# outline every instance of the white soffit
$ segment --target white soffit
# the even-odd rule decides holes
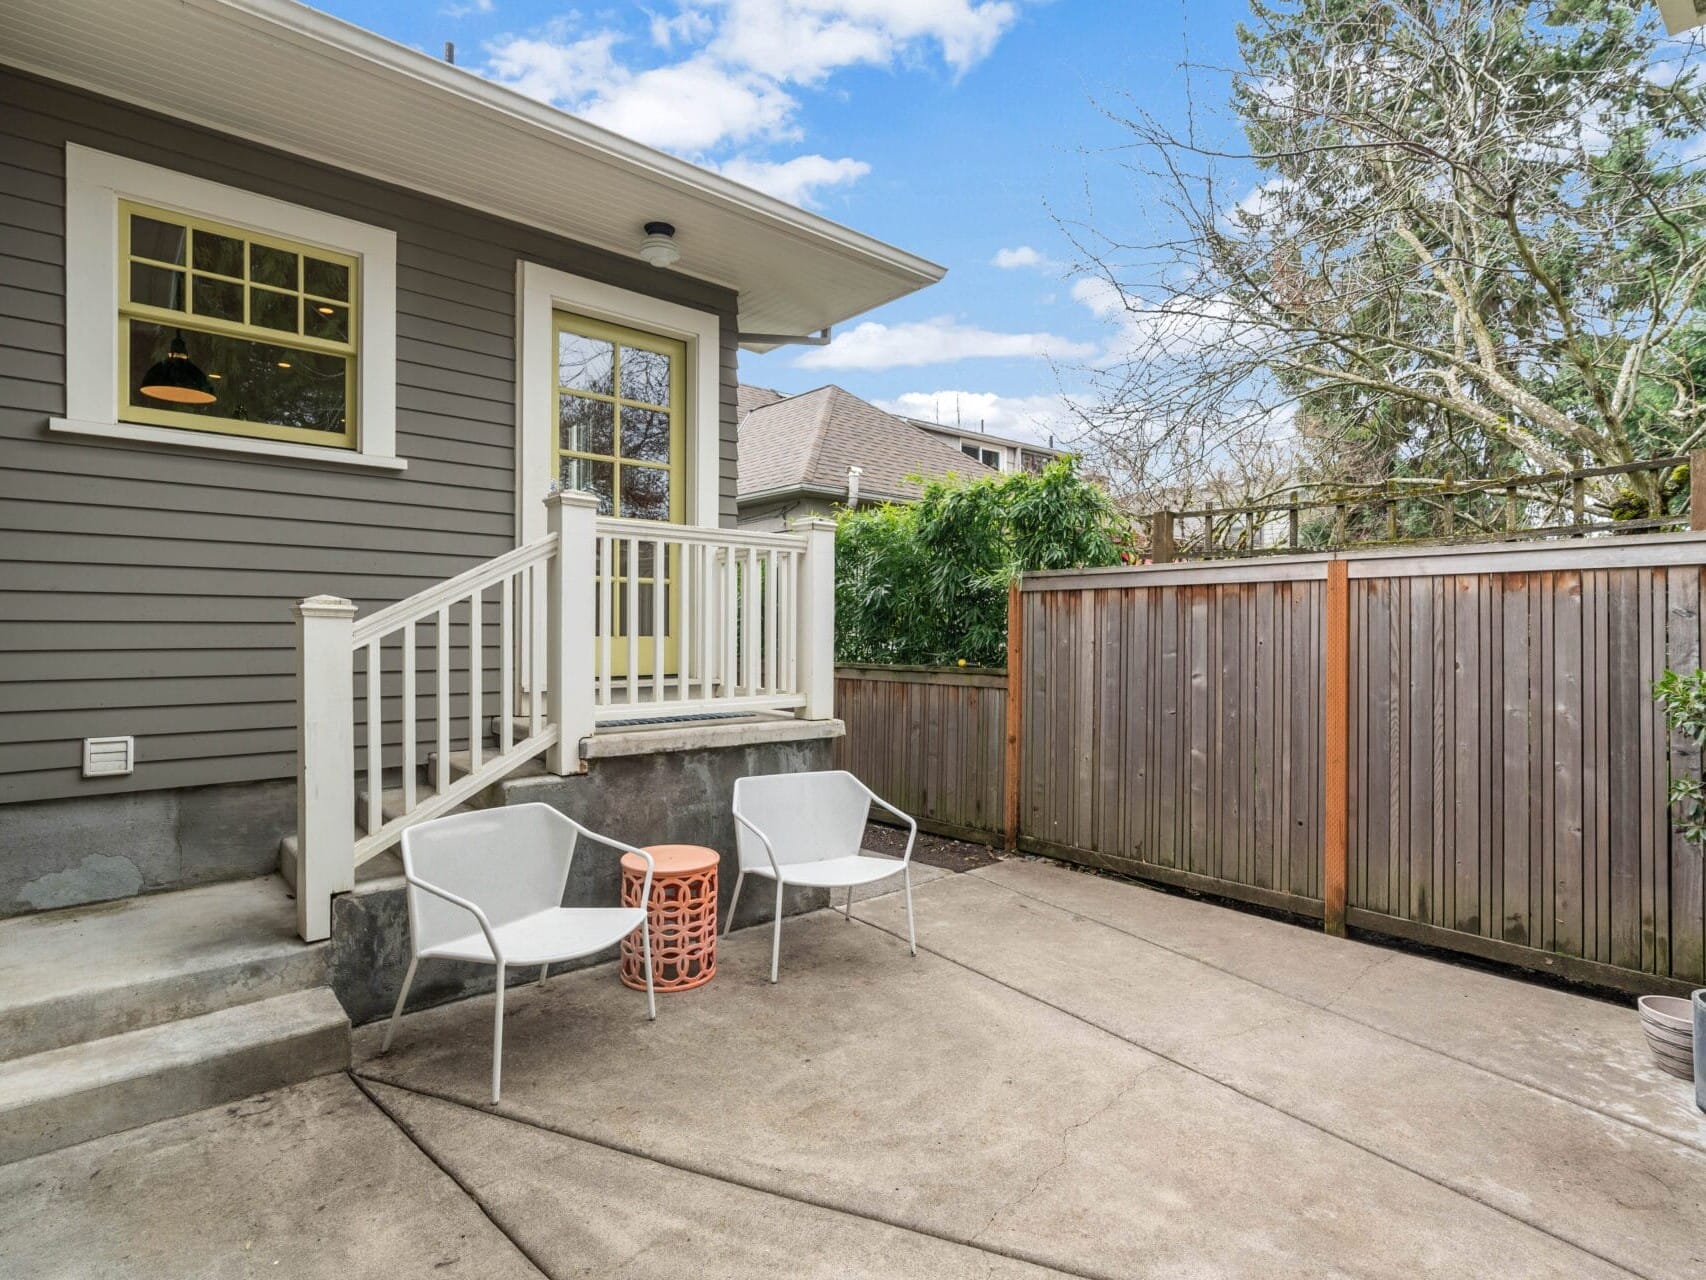
[[[3,0],[0,5],[0,62],[210,128],[438,197],[636,259],[645,221],[673,222],[682,254],[679,272],[738,291],[742,331],[804,334],[838,323],[939,280],[945,271],[933,263],[583,121],[291,0]]]

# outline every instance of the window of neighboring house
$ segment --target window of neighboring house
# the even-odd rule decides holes
[[[119,201],[119,376],[124,420],[337,448],[355,447],[357,405],[359,265],[355,257],[141,204]],[[148,386],[150,372],[175,359],[184,359],[204,377],[192,388]]]
[[[971,442],[962,442],[961,447],[962,452],[974,459],[995,470],[1001,470],[1001,452],[997,449],[983,447]]]

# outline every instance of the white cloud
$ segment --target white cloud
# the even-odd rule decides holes
[[[1058,443],[1078,425],[1067,401],[1055,395],[1005,396],[996,393],[959,390],[942,390],[930,392],[906,392],[891,400],[875,401],[881,408],[898,415],[989,432],[1047,444],[1052,434]]]
[[[715,28],[712,18],[701,10],[689,8],[672,17],[654,13],[650,19],[649,30],[652,41],[659,47],[667,49],[678,43],[689,45],[697,44],[710,36]]]
[[[933,53],[957,76],[987,57],[1018,16],[1017,0],[693,0],[644,23],[647,40],[630,40],[622,28],[585,26],[574,13],[526,34],[503,36],[487,45],[487,73],[497,81],[643,142],[713,165],[744,166],[749,180],[805,204],[817,188],[846,184],[869,170],[861,161],[808,155],[777,161],[727,151],[797,138],[799,103],[790,86],[817,86],[837,71],[857,66],[917,65]],[[620,21],[600,10],[599,23]]]
[[[1096,353],[1096,344],[1079,343],[1047,333],[1003,333],[960,323],[946,316],[928,320],[889,325],[869,320],[837,335],[828,346],[809,350],[795,360],[796,367],[818,369],[853,369],[870,371],[944,363],[975,358],[1082,358]]]
[[[813,154],[797,156],[783,162],[773,162],[737,156],[717,166],[725,176],[794,204],[808,207],[816,203],[816,194],[820,189],[849,185],[869,173],[871,167],[865,162],[846,157],[835,159]]]
[[[793,134],[790,122],[797,103],[784,89],[760,76],[731,72],[707,58],[697,57],[675,65],[656,68],[623,78],[586,104],[581,112],[587,119],[623,135],[666,150],[700,152],[721,144],[746,142],[758,137],[779,138]]]
[[[1059,264],[1031,246],[1022,245],[1012,248],[1000,248],[991,261],[991,265],[1004,270],[1027,269],[1032,268],[1042,270],[1053,269]]]
[[[960,75],[988,55],[1017,18],[1017,5],[1005,0],[722,0],[723,19],[712,50],[731,64],[764,69],[781,80],[813,84],[838,69],[858,65],[887,65],[925,45],[935,45],[950,68]]]
[[[454,2],[446,4],[441,11],[445,16],[455,19],[478,14],[482,15],[492,13],[495,8],[495,0],[454,0]]]

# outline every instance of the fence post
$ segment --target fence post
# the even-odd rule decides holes
[[[805,702],[800,714],[806,720],[826,720],[834,717],[835,667],[835,522],[825,519],[809,518],[792,521],[791,530],[805,537],[807,544],[801,572],[797,622],[798,675]]]
[[[1690,531],[1706,530],[1706,450],[1695,450],[1689,454],[1690,478]]]
[[[297,842],[296,908],[298,933],[307,942],[330,937],[331,896],[354,888],[354,717],[352,637],[356,607],[347,599],[322,594],[296,603],[297,785]]]
[[[1172,562],[1176,554],[1174,524],[1174,513],[1167,510],[1153,512],[1150,521],[1151,562],[1157,564]]]
[[[1016,575],[1009,581],[1006,662],[1007,686],[1005,705],[1005,752],[1003,786],[1004,848],[1009,851],[1016,851],[1020,821],[1020,769],[1021,757],[1023,644],[1021,578]]]
[[[1347,895],[1349,774],[1348,713],[1349,617],[1348,562],[1334,558],[1327,563],[1324,629],[1324,811],[1323,885],[1324,929],[1335,936],[1344,936]]]
[[[595,731],[596,538],[597,498],[592,494],[555,488],[546,498],[548,529],[557,546],[547,566],[545,692],[547,721],[558,729],[558,738],[547,754],[547,768],[559,776],[583,772],[586,765],[580,754],[581,741]]]

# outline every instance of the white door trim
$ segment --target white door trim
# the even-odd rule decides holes
[[[563,310],[682,340],[687,345],[685,403],[686,524],[715,528],[720,522],[720,323],[717,315],[521,260],[517,280],[517,438],[516,485],[518,546],[544,535],[547,526],[544,498],[553,481],[553,439],[556,431],[555,354],[553,347],[553,312]]]

